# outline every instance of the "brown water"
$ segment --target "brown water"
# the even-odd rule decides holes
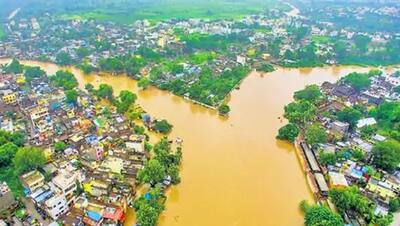
[[[238,90],[233,91],[229,103],[232,110],[229,118],[220,118],[215,112],[190,103],[181,98],[155,88],[138,92],[135,81],[125,76],[95,75],[88,76],[75,69],[71,68],[82,86],[89,82],[95,85],[106,83],[113,86],[115,91],[130,90],[138,93],[140,105],[154,116],[168,119],[174,126],[172,137],[181,136],[184,140],[184,155],[181,173],[183,182],[168,191],[167,209],[161,217],[159,225],[164,226],[280,226],[303,225],[302,216],[298,209],[299,202],[306,199],[311,201],[312,197],[307,185],[306,180],[292,146],[275,139],[277,129],[286,123],[277,118],[282,116],[284,105],[291,101],[293,92],[302,88],[307,84],[335,81],[341,76],[354,71],[367,71],[367,68],[345,67],[328,67],[312,69],[280,69],[272,73],[263,75],[256,73],[251,73]],[[59,68],[52,64],[33,62],[22,62],[31,65],[40,65],[50,73],[54,73]],[[126,225],[134,225],[134,214],[129,214]]]

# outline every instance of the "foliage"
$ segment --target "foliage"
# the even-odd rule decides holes
[[[112,100],[113,98],[113,90],[112,86],[105,84],[100,84],[99,88],[94,92],[97,97],[105,99]]]
[[[95,69],[91,64],[87,63],[83,63],[79,65],[79,67],[83,72],[84,74],[88,74],[92,73]]]
[[[395,199],[391,199],[389,202],[389,208],[390,212],[394,212],[392,213],[399,211],[400,209],[400,198],[393,198]]]
[[[173,126],[170,124],[169,124],[167,120],[159,120],[161,121],[157,121],[154,125],[154,129],[158,132],[165,134],[169,133],[172,129]]]
[[[219,114],[221,115],[225,115],[229,114],[230,110],[231,110],[229,106],[225,104],[222,104],[218,109]]]
[[[268,73],[271,72],[275,71],[275,69],[273,65],[268,63],[261,63],[260,65],[255,68],[259,71],[260,71]]]
[[[377,107],[377,108],[371,111],[371,115],[375,117],[377,119],[379,127],[386,131],[391,137],[399,141],[400,141],[400,102],[385,102]]]
[[[60,142],[56,142],[54,145],[54,149],[57,153],[58,152],[64,151],[67,147],[66,143],[62,141],[58,141]]]
[[[338,161],[337,160],[335,153],[323,152],[321,152],[319,156],[319,161],[322,165],[326,166],[331,165],[336,165],[334,164]]]
[[[144,89],[148,88],[151,82],[150,82],[149,78],[145,77],[141,77],[137,84],[137,86],[143,89]]]
[[[390,140],[386,141],[380,142],[374,146],[372,151],[373,155],[373,164],[377,167],[384,170],[391,172],[395,170],[398,166],[400,163],[400,143],[394,140]]]
[[[66,92],[65,90],[66,102],[70,104],[78,102],[77,101],[77,99],[79,95],[77,91],[75,90],[67,90]]]
[[[321,143],[326,143],[327,141],[327,134],[325,130],[320,124],[316,123],[314,123],[306,128],[305,133],[305,139],[309,145],[314,146]]]
[[[19,147],[12,143],[7,143],[5,144],[0,146],[0,167],[5,167],[9,166],[12,162],[12,160],[14,157]]]
[[[55,86],[62,88],[65,90],[71,90],[76,87],[78,86],[78,82],[74,75],[74,74],[70,73],[72,72],[60,70],[56,72],[56,74],[50,77],[51,80]]]
[[[358,187],[352,186],[354,187],[348,187],[343,189],[339,189],[335,188],[329,191],[329,197],[338,210],[342,217],[345,213],[345,212],[350,210],[354,211],[358,214],[365,219],[370,221],[373,217],[374,209],[374,205],[368,198],[364,196],[359,192]]]
[[[66,52],[64,51],[60,51],[56,56],[56,60],[55,60],[58,65],[66,66],[67,65],[72,65],[73,63],[72,57]]]
[[[88,92],[92,92],[94,90],[94,86],[92,84],[88,83],[86,85],[85,83],[85,88]]]
[[[39,67],[36,67],[24,66],[24,75],[26,79],[26,81],[30,82],[31,81],[35,78],[38,78],[46,75],[46,72]]]
[[[314,103],[322,98],[322,94],[319,88],[319,86],[315,85],[307,85],[305,89],[298,91],[294,93],[294,98],[297,100],[303,100],[308,101],[312,103]]]
[[[152,159],[145,163],[145,164],[143,169],[138,172],[138,180],[142,183],[148,183],[152,186],[157,185],[155,184],[160,183],[165,179],[166,175],[166,170],[164,166],[156,159]]]
[[[6,66],[5,71],[7,73],[19,74],[23,72],[23,64],[22,66],[18,60],[14,58],[11,62],[11,63]]]
[[[342,81],[347,84],[354,88],[355,90],[360,91],[364,89],[369,87],[371,84],[371,80],[369,79],[369,75],[365,73],[361,73],[353,72],[342,78]]]
[[[115,104],[119,113],[123,113],[127,112],[131,105],[132,106],[134,104],[137,98],[136,94],[126,90],[124,90],[120,92],[118,100],[115,101]]]
[[[134,133],[139,135],[143,135],[145,132],[145,128],[141,126],[137,125],[135,125],[134,128]]]
[[[368,125],[366,126],[365,126],[360,129],[361,137],[364,139],[370,139],[372,135],[373,136],[377,131],[377,127],[373,125]]]
[[[304,221],[304,225],[307,226],[337,226],[344,225],[342,218],[337,214],[333,212],[328,208],[326,206],[316,205],[309,205],[306,201],[302,201],[300,205],[300,207],[304,213],[305,214]]]
[[[300,131],[299,127],[295,124],[291,123],[288,123],[288,124],[280,128],[278,133],[277,138],[282,140],[286,140],[290,142],[294,142],[297,137],[298,136]]]
[[[362,115],[362,113],[356,109],[351,107],[346,107],[341,111],[337,113],[337,116],[340,121],[346,122],[350,124],[350,128],[354,128],[358,121],[359,120],[361,119]]]
[[[15,155],[13,159],[13,163],[17,174],[20,174],[30,170],[36,169],[45,165],[46,159],[42,150],[38,148],[30,147],[23,147],[18,150]]]
[[[162,191],[159,187],[155,187],[150,189],[147,193],[139,197],[134,203],[134,208],[136,212],[137,218],[137,223],[142,226],[156,226],[158,218],[161,213],[165,208],[165,197]]]
[[[293,102],[285,106],[284,111],[285,109],[284,117],[288,119],[290,123],[301,124],[311,121],[315,118],[316,111],[316,107],[311,103],[307,101],[301,100],[300,101],[294,102]]]

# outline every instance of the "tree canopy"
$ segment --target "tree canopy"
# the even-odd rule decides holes
[[[305,139],[309,145],[314,146],[321,143],[326,143],[327,141],[327,134],[325,130],[320,124],[316,123],[314,123],[306,128],[305,133]]]
[[[298,136],[300,131],[299,127],[295,124],[291,123],[288,123],[288,124],[280,128],[278,133],[277,138],[282,140],[286,140],[290,142],[294,142],[297,137]]]
[[[305,89],[298,91],[294,93],[294,98],[297,100],[305,100],[313,103],[322,98],[322,93],[320,90],[319,86],[315,85],[307,85]]]
[[[13,163],[15,168],[15,171],[19,174],[23,173],[30,170],[36,169],[40,167],[43,167],[46,161],[46,159],[42,149],[31,147],[23,147],[18,150],[15,155],[13,159]]]
[[[71,90],[76,87],[78,86],[78,82],[74,75],[74,74],[70,73],[72,72],[60,70],[56,72],[56,74],[50,77],[51,80],[55,86],[62,88],[65,90]]]
[[[337,214],[333,212],[328,208],[326,206],[316,205],[310,205],[305,201],[303,201],[300,205],[300,207],[304,213],[305,214],[304,221],[305,226],[339,226],[344,225],[343,219]]]
[[[372,151],[373,155],[373,162],[378,168],[391,172],[395,170],[398,166],[400,163],[400,143],[396,141],[392,140],[388,140],[388,141],[379,142],[374,146]]]
[[[369,87],[371,84],[371,80],[369,79],[369,75],[365,73],[361,73],[353,72],[342,78],[342,81],[347,84],[354,88],[355,90],[360,91],[364,89]]]

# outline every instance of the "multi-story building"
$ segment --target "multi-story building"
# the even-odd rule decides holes
[[[32,171],[31,171],[21,176],[21,179],[20,177],[23,186],[26,190],[27,193],[31,193],[35,191],[37,189],[45,184],[45,179],[43,175],[39,172],[36,170]]]

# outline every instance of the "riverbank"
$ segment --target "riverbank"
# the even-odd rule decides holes
[[[337,67],[306,69],[288,69],[280,68],[269,74],[250,73],[242,83],[239,90],[233,90],[229,98],[229,104],[232,109],[229,118],[217,117],[217,112],[194,104],[170,93],[151,87],[140,92],[137,86],[137,82],[125,75],[114,76],[107,74],[99,76],[95,73],[86,76],[78,68],[66,67],[78,78],[79,86],[83,88],[86,83],[92,83],[95,87],[103,83],[111,85],[116,93],[122,90],[130,90],[138,94],[138,103],[145,109],[158,117],[167,119],[174,127],[170,137],[181,137],[184,141],[185,153],[182,160],[181,177],[183,182],[167,191],[168,198],[165,212],[160,216],[159,226],[183,225],[235,225],[239,226],[254,225],[278,225],[299,226],[304,219],[297,206],[303,200],[314,200],[293,146],[275,139],[277,130],[286,122],[277,118],[283,115],[283,107],[291,101],[293,92],[302,89],[305,85],[315,83],[320,84],[325,81],[332,82],[353,71],[365,71],[369,69],[354,67]],[[24,64],[40,66],[51,74],[59,69],[55,64],[22,61]],[[134,215],[129,215],[126,219],[134,219]],[[134,220],[126,223],[131,226]]]

